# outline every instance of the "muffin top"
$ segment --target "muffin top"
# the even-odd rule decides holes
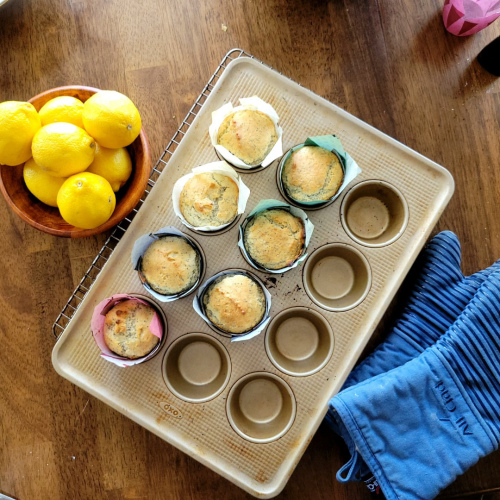
[[[217,143],[223,146],[229,151],[249,166],[255,166],[260,165],[270,152],[278,140],[278,134],[274,123],[268,115],[256,110],[246,109],[232,113],[226,117],[219,128],[217,136]]]
[[[304,202],[323,201],[328,200],[336,194],[342,183],[344,175],[341,164],[337,156],[330,151],[318,146],[304,146],[292,153],[286,161],[282,173],[282,180],[288,195],[293,199],[300,202]]]
[[[256,263],[265,268],[275,270],[287,267],[301,256],[305,242],[305,228],[302,220],[284,209],[269,209],[255,215],[245,228],[243,242],[248,254]]]
[[[203,300],[206,315],[211,322],[228,333],[243,333],[252,329],[262,321],[266,310],[266,301],[264,293],[259,285],[247,276],[240,274],[227,274],[215,280],[204,293]]]
[[[152,243],[147,249],[143,256],[140,270],[150,287],[157,292],[164,295],[175,295],[190,289],[195,284],[199,277],[200,271],[200,258],[197,251],[188,243],[186,239],[180,236],[171,235],[162,237]]]
[[[149,328],[155,313],[154,309],[150,306],[135,300],[125,300],[112,307],[105,316],[104,333],[104,339],[106,344],[111,351],[120,356],[132,359],[140,358],[149,354],[158,343],[161,340],[151,332]]]
[[[195,227],[208,226],[219,226],[230,223],[237,216],[239,189],[237,185],[229,176],[222,174],[209,172],[197,174],[192,177],[187,181],[182,190],[180,196],[180,209],[182,214],[188,223]]]

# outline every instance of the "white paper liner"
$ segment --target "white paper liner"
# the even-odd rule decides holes
[[[219,230],[231,224],[232,222],[218,226],[192,226],[183,216],[180,209],[180,195],[187,181],[196,175],[202,173],[218,173],[230,177],[237,185],[239,190],[238,199],[237,215],[244,213],[248,199],[250,195],[250,189],[244,184],[240,175],[224,161],[217,161],[197,167],[192,169],[192,173],[186,175],[177,180],[172,191],[172,199],[174,211],[184,225],[193,230],[210,232]]]
[[[104,339],[104,335],[105,315],[111,308],[123,301],[128,300],[133,300],[152,307],[149,303],[137,297],[126,294],[117,294],[105,299],[95,307],[91,321],[91,328],[93,337],[101,352],[101,356],[108,361],[120,367],[129,367],[146,361],[155,349],[156,347],[147,355],[136,359],[129,359],[118,355],[109,349]],[[151,333],[158,337],[161,343],[164,332],[162,321],[156,310],[149,327]]]
[[[171,235],[179,236],[190,242],[193,240],[173,226],[167,226],[155,232],[143,235],[135,241],[131,254],[131,261],[134,269],[139,272],[139,261],[143,256],[149,246],[155,241],[161,237]],[[145,290],[155,298],[162,302],[171,302],[187,295],[199,284],[200,277],[195,284],[189,289],[180,293],[172,295],[162,295],[143,283]],[[204,263],[201,254],[199,254],[200,262],[200,276],[201,278]],[[197,253],[199,251],[194,244]]]
[[[332,202],[339,197],[339,196],[349,183],[363,171],[361,169],[352,157],[346,152],[345,155],[345,173],[343,182],[340,187],[336,194],[332,199]]]
[[[245,169],[250,169],[258,166],[267,167],[276,159],[283,155],[282,138],[282,129],[278,124],[279,118],[276,112],[272,106],[256,96],[239,99],[240,106],[234,107],[231,102],[212,112],[212,123],[209,128],[209,134],[212,144],[218,153],[230,163],[235,166]],[[278,139],[276,143],[265,159],[261,163],[254,165],[248,165],[230,152],[223,146],[217,144],[217,137],[219,128],[226,117],[233,113],[245,109],[257,110],[269,116],[273,122],[276,128]]]
[[[304,211],[298,208],[277,200],[269,199],[267,200],[261,200],[239,227],[239,238],[238,245],[242,251],[247,262],[256,269],[270,273],[276,274],[280,274],[296,267],[300,263],[306,259],[307,255],[307,248],[313,233],[314,226]],[[243,242],[244,230],[250,218],[256,214],[271,208],[283,208],[288,210],[293,216],[298,217],[303,221],[305,230],[305,240],[303,254],[295,261],[291,265],[284,268],[276,269],[269,269],[257,266],[248,254]]]
[[[231,342],[235,342],[239,341],[248,340],[260,334],[266,327],[270,320],[269,314],[271,306],[271,295],[259,278],[248,272],[243,270],[228,270],[217,273],[206,281],[198,290],[193,300],[193,307],[196,313],[201,317],[210,325],[214,325],[203,312],[201,304],[201,300],[205,290],[209,287],[212,282],[221,276],[227,274],[241,274],[251,276],[261,287],[264,293],[266,301],[266,310],[264,315],[263,322],[258,325],[258,327],[244,334],[232,334],[226,331],[227,335],[231,335]]]

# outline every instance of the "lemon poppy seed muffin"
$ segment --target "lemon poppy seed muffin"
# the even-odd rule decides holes
[[[147,249],[143,256],[140,269],[146,281],[152,289],[161,294],[166,295],[176,295],[188,290],[193,287],[199,278],[200,272],[200,257],[197,251],[190,245],[186,239],[180,236],[172,235],[162,237],[152,243]]]
[[[283,185],[289,197],[299,202],[327,201],[336,194],[342,183],[344,175],[343,170],[337,155],[319,146],[305,146],[293,152],[285,162],[282,174],[282,179]]]
[[[218,173],[208,172],[195,175],[188,180],[181,191],[179,203],[181,212],[188,223],[195,227],[208,226],[219,226],[227,224],[234,220],[237,214],[238,204],[239,189],[237,185],[229,176]]]
[[[131,359],[136,359],[145,356],[151,352],[155,347],[159,343],[160,339],[150,331],[149,327],[156,311],[147,304],[142,303],[136,300],[126,300],[119,303],[109,310],[105,316],[104,333],[104,340],[109,349],[117,355]]]
[[[226,117],[219,128],[217,136],[217,144],[223,146],[230,152],[246,164],[250,166],[256,166],[260,165],[270,152],[278,140],[278,135],[275,124],[269,116],[259,111],[250,109],[244,109],[235,112]]]
[[[215,325],[226,332],[235,334],[247,332],[259,324],[265,315],[266,307],[266,301],[264,293],[259,285],[249,277],[241,274],[226,274],[213,282],[205,292],[203,298],[206,316]]]
[[[305,229],[303,221],[286,210],[280,209],[269,209],[255,215],[245,228],[243,240],[245,248],[252,259],[263,268],[274,270],[285,268],[292,264],[302,254],[305,242]]]

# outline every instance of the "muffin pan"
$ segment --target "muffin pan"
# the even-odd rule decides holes
[[[329,398],[338,391],[362,351],[453,193],[454,183],[449,172],[250,57],[238,57],[217,73],[196,104],[196,118],[181,130],[183,137],[142,207],[122,236],[59,338],[53,352],[53,364],[58,373],[254,495],[264,498],[275,497],[282,489],[326,412]],[[174,213],[170,197],[174,182],[195,167],[218,159],[208,134],[212,111],[231,101],[256,94],[276,109],[283,129],[284,151],[311,136],[335,134],[363,171],[332,205],[307,213],[314,227],[305,262],[283,274],[270,274],[252,269],[239,252],[237,226],[217,235],[195,235],[206,257],[206,277],[233,268],[241,268],[258,276],[272,296],[269,324],[258,336],[237,343],[211,329],[193,309],[193,295],[165,304],[152,299],[167,315],[169,333],[161,352],[147,363],[122,369],[102,359],[89,331],[93,308],[103,299],[117,293],[145,293],[129,258],[136,238],[169,225],[185,229]],[[277,160],[260,172],[242,175],[251,192],[248,207],[253,207],[262,199],[282,199],[276,183]],[[381,213],[382,220],[376,229],[364,212],[370,204]]]
[[[203,333],[191,333],[180,337],[170,345],[164,357],[162,370],[165,383],[172,393],[184,401],[195,403],[201,403],[212,399],[222,392],[229,380],[231,369],[231,363],[229,354],[223,345],[211,336]]]
[[[295,397],[289,385],[281,378],[271,373],[259,372],[246,375],[236,382],[228,394],[226,406],[228,420],[235,431],[244,438],[255,443],[267,443],[278,439],[285,434],[292,425],[296,412],[296,404]]]
[[[369,247],[379,247],[391,244],[401,236],[406,228],[409,217],[408,205],[402,193],[394,186],[387,182],[379,180],[371,180],[362,182],[352,188],[347,194],[343,200],[341,208],[341,222],[347,234],[356,242]]]
[[[277,314],[270,323],[266,334],[265,343],[266,351],[270,360],[280,371],[293,376],[306,376],[314,374],[325,366],[332,354],[334,346],[334,338],[332,328],[326,319],[318,312],[311,308],[299,307],[292,307]]]
[[[353,246],[342,243],[332,243],[319,248],[311,255],[305,264],[303,270],[305,291],[318,306],[330,311],[346,311],[355,307],[361,303],[369,292],[372,282],[370,265],[366,257]]]

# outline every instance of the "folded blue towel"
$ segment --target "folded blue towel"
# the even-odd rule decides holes
[[[384,342],[370,355],[354,369],[344,384],[343,389],[402,365],[416,357],[440,338],[461,313],[486,278],[494,271],[500,269],[500,260],[486,269],[465,278],[461,271],[461,252],[460,243],[456,235],[448,230],[436,235],[426,247],[415,264],[418,274],[412,286],[412,290],[402,313]],[[368,468],[355,449],[350,449],[352,459],[337,473],[337,479],[342,482],[353,480],[360,480],[371,474]],[[348,444],[350,439],[344,435],[345,429],[338,427],[330,410],[325,418],[332,429],[343,437]]]
[[[388,500],[399,499],[431,499],[482,457],[498,448],[500,443],[500,271],[493,271],[456,320],[436,343],[414,359],[401,366],[352,386],[341,392],[331,400],[330,407],[351,449],[360,454],[374,475]]]

